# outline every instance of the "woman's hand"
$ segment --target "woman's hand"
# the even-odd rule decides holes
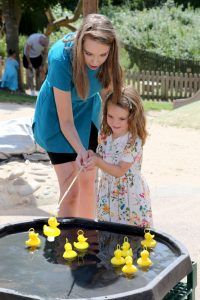
[[[85,166],[87,162],[87,160],[89,156],[88,150],[87,152],[84,148],[84,150],[80,151],[77,156],[76,161],[77,164],[80,169],[83,165],[85,168]]]
[[[92,150],[88,150],[88,157],[96,156],[96,153]]]

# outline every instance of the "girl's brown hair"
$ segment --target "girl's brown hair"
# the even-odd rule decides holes
[[[110,21],[106,16],[99,14],[89,14],[84,20],[76,35],[74,42],[73,57],[73,80],[78,94],[82,99],[86,99],[88,94],[89,87],[89,83],[85,67],[83,48],[84,39],[88,37],[93,40],[109,46],[110,47],[109,54],[105,62],[100,66],[97,74],[97,78],[99,79],[102,84],[103,88],[107,88],[112,86],[113,92],[113,98],[115,102],[120,98],[121,94],[122,78],[122,70],[119,61],[119,46],[115,31]]]
[[[104,105],[102,125],[101,129],[102,133],[106,136],[110,135],[112,132],[107,122],[107,118],[108,104],[111,103],[119,106],[120,107],[129,111],[128,125],[128,129],[132,136],[131,141],[131,143],[134,143],[136,138],[137,137],[141,138],[142,142],[143,146],[144,145],[148,132],[147,134],[146,125],[146,119],[144,110],[142,100],[139,94],[134,88],[130,86],[127,86],[122,89],[121,96],[122,97],[118,99],[117,104],[113,99],[113,94],[110,94],[107,98]]]

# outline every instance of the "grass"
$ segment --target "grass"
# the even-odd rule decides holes
[[[181,128],[187,128],[200,129],[200,100],[184,106],[183,106],[172,111],[167,112],[155,118],[154,121],[162,125],[175,126]]]
[[[24,93],[16,92],[18,93],[11,94],[11,92],[3,90],[0,90],[0,102],[4,103],[8,103],[25,104],[34,104],[36,100],[36,97],[31,96],[27,95]]]
[[[148,100],[144,100],[143,102],[145,111],[153,110],[156,111],[160,111],[165,110],[169,111],[173,109],[173,105],[172,102],[162,101],[156,101]]]
[[[36,97],[30,96],[23,93],[18,93],[12,94],[8,91],[2,90],[0,90],[0,102],[3,103],[8,103],[27,104],[34,104],[36,100]],[[173,106],[171,102],[153,101],[143,101],[145,111],[152,110],[158,111],[165,110],[172,110],[173,108]]]

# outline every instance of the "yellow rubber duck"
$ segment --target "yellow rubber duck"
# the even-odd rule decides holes
[[[138,265],[140,265],[142,267],[150,267],[152,264],[152,262],[150,258],[149,257],[149,253],[146,249],[144,250],[140,253],[141,258],[140,256],[140,259],[139,257],[137,261]]]
[[[150,230],[146,231],[146,228],[144,232],[145,232],[144,238],[145,236],[145,240],[142,240],[141,243],[142,246],[146,246],[148,248],[154,248],[156,245],[156,241],[153,239],[155,235],[152,235],[150,232]]]
[[[50,217],[48,220],[48,222],[49,226],[45,225],[43,227],[43,231],[44,235],[48,236],[47,237],[47,240],[50,241],[54,241],[55,239],[55,237],[59,236],[61,232],[59,228],[56,227],[61,223],[58,223],[56,217]]]
[[[131,256],[127,256],[125,259],[125,261],[126,265],[124,267],[123,265],[122,272],[129,275],[130,275],[134,274],[137,270],[137,267],[131,263],[133,263],[133,260]]]
[[[25,242],[26,246],[31,247],[39,247],[41,243],[41,241],[39,237],[38,238],[38,233],[35,233],[35,232],[34,228],[30,228],[29,231],[29,239],[26,241]]]
[[[68,239],[66,239],[66,242],[64,246],[65,250],[64,255],[63,253],[63,258],[67,259],[68,260],[72,260],[77,257],[77,255],[76,251],[72,250],[72,246],[71,243],[68,242]]]
[[[128,237],[124,237],[124,241],[121,248],[122,250],[122,256],[125,257],[129,256],[133,256],[133,252],[131,248],[130,247],[130,243],[128,241]]]
[[[114,252],[114,257],[112,257],[111,262],[113,266],[119,266],[125,264],[125,260],[123,256],[122,258],[122,251],[120,250],[120,246],[118,243],[117,248]]]
[[[90,243],[86,242],[88,238],[86,238],[85,239],[83,230],[78,230],[77,235],[78,233],[77,241],[78,239],[78,242],[74,242],[73,244],[76,249],[80,251],[84,251],[84,250],[88,249],[89,245],[89,244]]]

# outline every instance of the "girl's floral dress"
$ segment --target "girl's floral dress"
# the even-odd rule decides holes
[[[128,171],[121,177],[117,178],[101,171],[102,172],[99,184],[97,202],[97,218],[101,221],[109,221],[145,227],[152,227],[152,217],[151,204],[149,192],[149,189],[144,179],[141,174],[142,152],[142,142],[140,138],[136,138],[135,142],[132,146],[130,142],[132,134],[128,133],[118,138],[113,140],[111,135],[105,138],[101,135],[99,139],[99,144],[96,152],[107,162],[113,164],[117,164],[121,161],[132,163],[132,165]]]

